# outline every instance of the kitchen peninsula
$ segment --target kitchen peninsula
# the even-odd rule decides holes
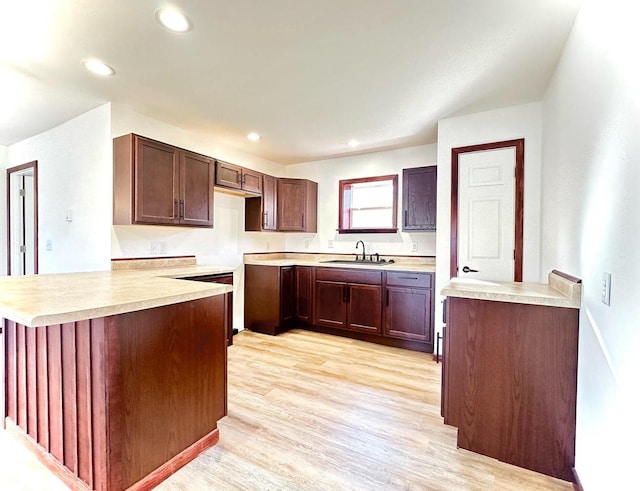
[[[4,335],[4,382],[3,427],[17,437],[71,488],[116,491],[127,489],[150,489],[219,440],[217,421],[226,414],[226,317],[232,286],[177,279],[232,271],[228,268],[190,265],[176,268],[0,277],[0,314]]]

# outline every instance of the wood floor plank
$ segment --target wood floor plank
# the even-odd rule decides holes
[[[229,350],[229,415],[219,422],[221,441],[159,486],[159,490],[227,489],[328,490],[510,490],[517,489],[572,490],[571,484],[456,448],[456,429],[443,424],[440,414],[440,365],[433,362],[430,355],[305,331],[293,330],[275,337],[245,331],[236,336]]]

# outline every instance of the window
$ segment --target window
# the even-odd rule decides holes
[[[339,233],[397,233],[397,191],[398,175],[392,175],[382,176],[345,180],[339,180],[340,199],[339,204]]]

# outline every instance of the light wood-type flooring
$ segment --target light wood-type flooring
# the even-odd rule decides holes
[[[229,350],[229,415],[219,422],[220,441],[155,489],[162,490],[405,490],[572,490],[571,484],[456,448],[456,429],[443,424],[440,414],[440,365],[435,363],[430,355],[299,330],[294,330],[275,337],[245,331],[236,336]],[[0,468],[0,489],[39,490],[65,488],[3,434],[0,439],[3,450]]]

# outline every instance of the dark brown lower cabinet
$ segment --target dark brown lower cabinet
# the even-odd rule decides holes
[[[382,318],[381,300],[382,288],[382,272],[321,268],[316,268],[313,324],[320,326],[358,331],[376,334],[381,334]]]
[[[433,352],[433,273],[404,273],[373,270],[303,266],[279,267],[275,266],[245,265],[245,328],[274,335],[294,326],[331,334],[351,337],[367,341],[426,352]]]
[[[443,367],[443,414],[445,423],[458,427],[458,446],[525,468],[570,481],[574,464],[576,406],[578,331],[578,309],[449,297],[446,304],[447,318]]]
[[[245,328],[266,334],[275,335],[292,327],[296,308],[295,297],[294,266],[280,267],[256,265],[245,265],[245,295],[244,316]]]
[[[432,295],[433,273],[411,273],[389,272],[386,273],[384,334],[389,337],[400,339],[427,343],[433,352],[433,308]]]
[[[295,266],[294,270],[295,282],[295,315],[296,321],[303,323],[310,323],[312,319],[311,317],[312,295],[312,268],[309,266]]]

